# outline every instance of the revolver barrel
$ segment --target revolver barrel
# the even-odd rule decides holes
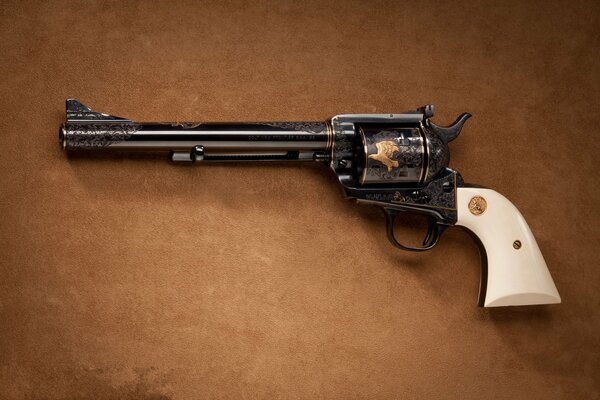
[[[173,161],[178,162],[213,161],[231,161],[304,160],[327,161],[333,141],[331,129],[326,122],[265,122],[243,123],[193,123],[188,122],[144,123],[93,111],[88,107],[74,99],[67,99],[67,119],[59,131],[59,141],[62,147],[68,151],[90,150],[131,152],[138,151],[170,153]]]

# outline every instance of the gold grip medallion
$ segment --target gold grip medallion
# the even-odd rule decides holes
[[[487,203],[485,199],[483,197],[479,196],[473,196],[469,202],[468,206],[469,210],[472,214],[477,216],[482,214],[486,211],[487,207]]]

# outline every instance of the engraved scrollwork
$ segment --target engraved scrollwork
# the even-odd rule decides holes
[[[378,182],[386,182],[400,180],[418,180],[422,168],[423,158],[423,152],[422,141],[418,131],[414,130],[404,129],[399,130],[393,129],[391,130],[383,130],[376,133],[373,131],[365,131],[365,140],[368,163],[367,165],[368,169],[365,175],[365,181]]]
[[[82,148],[105,147],[111,144],[129,139],[139,128],[137,124],[131,123],[94,123],[82,125],[74,124],[66,125],[66,137],[67,147],[72,148]]]
[[[375,190],[368,190],[368,192],[362,195],[358,191],[354,194],[369,201],[393,205],[401,209],[415,207],[423,209],[434,210],[441,218],[452,220],[456,218],[456,186],[462,184],[462,178],[454,171],[446,169],[440,177],[420,188],[399,188],[388,190],[381,189]]]
[[[404,196],[401,192],[397,191],[395,192],[394,192],[393,196],[390,201],[391,202],[395,202],[399,203],[403,202],[407,202],[407,197]]]
[[[175,127],[179,127],[183,129],[193,129],[198,127],[203,124],[199,122],[174,122],[170,123],[170,126]]]
[[[421,189],[410,191],[396,191],[391,200],[392,203],[399,203],[421,205],[426,205],[441,208],[456,209],[455,189],[456,183],[454,174],[448,173],[445,176],[431,182]]]
[[[327,129],[326,124],[319,122],[269,122],[264,125],[280,128],[291,130],[307,132],[314,133],[325,133]]]
[[[352,158],[354,149],[354,127],[352,124],[351,128],[344,129],[340,123],[335,119],[332,120],[332,125],[334,133],[333,160],[336,161],[344,160],[346,158]]]
[[[432,179],[449,164],[449,152],[447,144],[438,136],[428,129],[423,129],[427,139],[429,154],[429,163],[427,173],[426,180]]]
[[[115,122],[119,121],[126,122],[132,122],[124,118],[98,112],[92,110],[87,106],[75,99],[69,98],[66,102],[66,116],[67,122],[86,121],[106,121]]]
[[[353,148],[353,144],[349,140],[348,141],[344,135],[342,139],[338,141],[336,136],[335,149],[337,154],[341,155],[335,158],[337,158],[341,159],[343,155],[346,155],[344,153],[351,151]]]

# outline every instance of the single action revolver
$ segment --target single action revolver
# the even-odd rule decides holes
[[[139,122],[94,111],[73,98],[66,100],[66,120],[59,130],[59,142],[66,151],[138,151],[167,153],[173,162],[185,164],[232,161],[316,161],[328,167],[336,174],[347,198],[380,206],[386,214],[387,236],[393,245],[403,250],[423,251],[432,249],[448,227],[461,226],[470,232],[479,246],[482,260],[479,305],[485,307],[560,303],[560,297],[538,246],[525,220],[513,204],[500,194],[490,189],[464,183],[460,174],[448,167],[450,157],[448,143],[457,137],[470,114],[464,113],[450,126],[442,127],[432,122],[434,106],[428,105],[413,111],[396,114],[352,114],[338,115],[324,122],[257,122],[251,123]],[[402,244],[395,233],[394,222],[400,213],[413,213],[426,217],[428,229],[420,246]]]

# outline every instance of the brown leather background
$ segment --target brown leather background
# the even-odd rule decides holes
[[[329,2],[215,3],[180,2],[11,2],[1,5],[0,197],[0,399],[394,398],[599,399],[600,295],[598,186],[600,71],[598,2]],[[563,300],[563,305],[499,309],[476,308],[480,268],[477,246],[465,232],[453,228],[434,251],[423,254],[403,253],[387,243],[381,211],[344,200],[333,174],[319,164],[177,166],[159,158],[68,158],[58,149],[57,134],[67,96],[75,96],[95,109],[139,120],[322,120],[338,113],[400,112],[434,102],[437,122],[445,125],[465,110],[475,115],[452,146],[452,165],[469,181],[499,190],[519,207],[536,236]]]

